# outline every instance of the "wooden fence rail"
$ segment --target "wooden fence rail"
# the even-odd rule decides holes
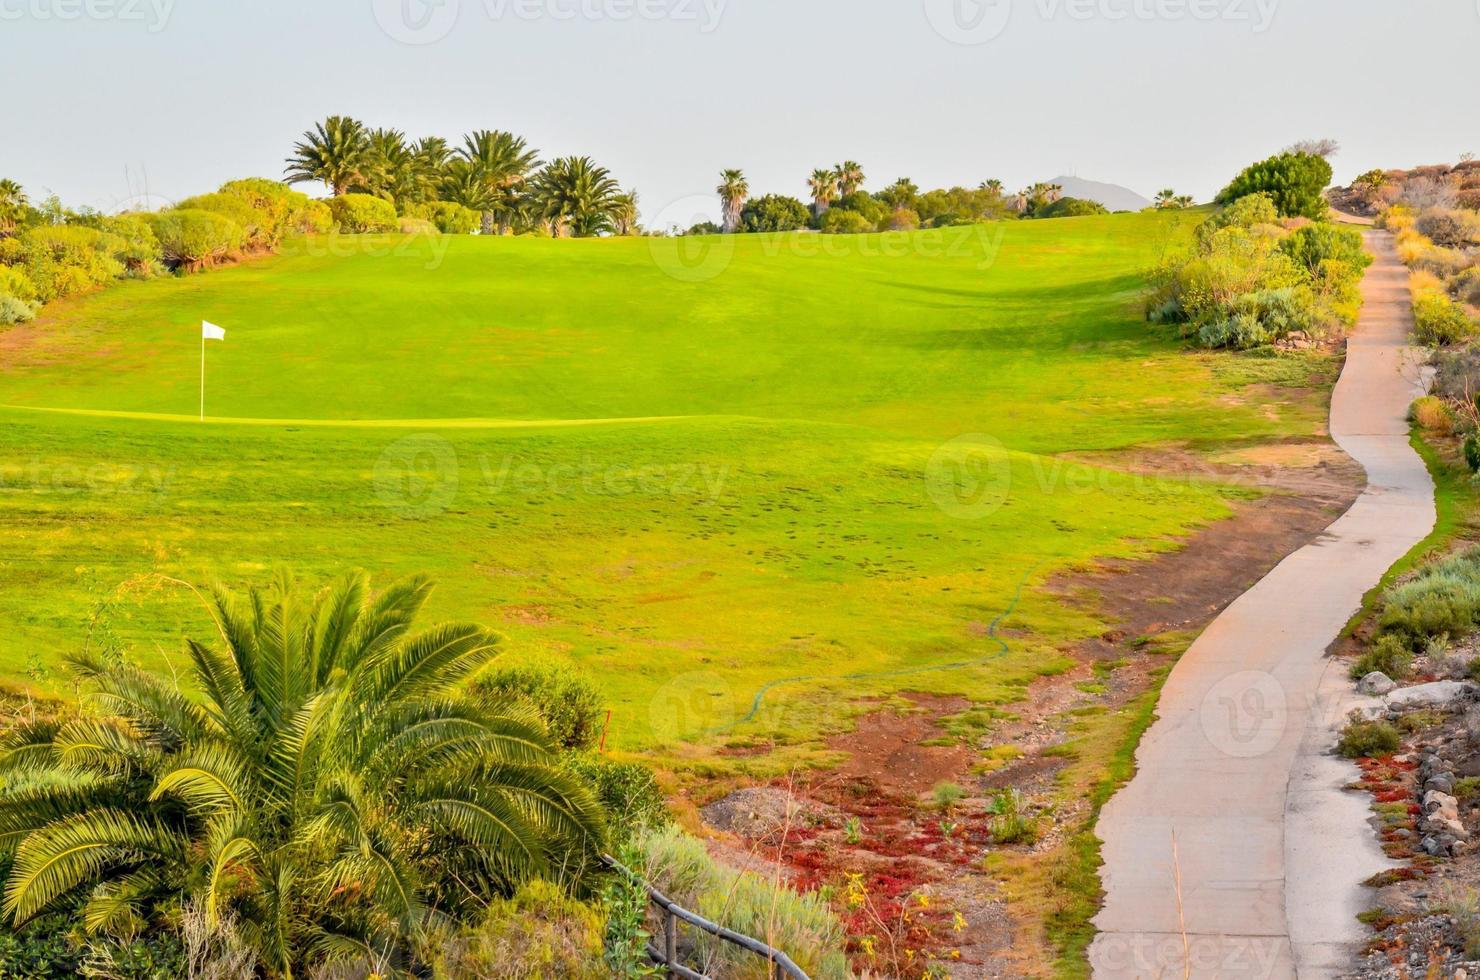
[[[794,980],[809,980],[808,976],[784,953],[754,938],[737,933],[710,921],[678,905],[637,874],[609,856],[603,856],[604,863],[615,871],[642,885],[647,893],[649,905],[657,911],[662,927],[662,947],[650,941],[647,950],[650,960],[668,970],[670,976],[684,980],[712,980],[708,976],[683,965],[679,959],[678,942],[679,923],[683,922],[770,962],[772,977],[788,977]]]

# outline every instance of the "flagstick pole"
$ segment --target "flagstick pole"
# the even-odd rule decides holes
[[[205,340],[204,331],[202,330],[201,343],[200,384],[200,421],[204,422],[204,395],[205,373]]]

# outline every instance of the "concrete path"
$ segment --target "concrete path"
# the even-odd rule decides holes
[[[1411,326],[1406,270],[1397,259],[1387,232],[1364,233],[1377,259],[1362,285],[1366,303],[1332,399],[1330,429],[1335,442],[1365,468],[1369,485],[1353,506],[1316,541],[1288,557],[1216,619],[1176,665],[1163,689],[1155,722],[1137,751],[1137,776],[1107,804],[1099,821],[1106,895],[1090,957],[1097,978],[1268,978],[1332,976],[1346,964],[1363,929],[1352,917],[1362,908],[1361,880],[1387,865],[1367,824],[1366,801],[1341,791],[1356,769],[1329,755],[1352,687],[1323,654],[1388,568],[1428,534],[1436,521],[1431,479],[1408,441],[1407,409],[1424,384],[1406,343]]]

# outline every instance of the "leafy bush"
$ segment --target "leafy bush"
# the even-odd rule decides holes
[[[1480,243],[1480,213],[1454,208],[1433,207],[1424,210],[1418,214],[1414,225],[1417,231],[1438,245],[1446,247],[1459,247]]]
[[[1411,579],[1391,587],[1384,596],[1379,622],[1379,634],[1395,636],[1406,649],[1416,651],[1424,648],[1429,639],[1443,635],[1463,637],[1480,625],[1480,549],[1472,549],[1427,565]]]
[[[475,686],[475,693],[484,700],[511,698],[524,704],[541,718],[553,743],[565,749],[588,749],[596,744],[604,722],[606,702],[599,690],[588,680],[570,667],[563,665],[532,665],[501,668],[480,679]]]
[[[800,893],[752,872],[741,872],[715,863],[702,842],[671,827],[642,833],[634,843],[644,862],[636,870],[679,904],[742,934],[754,936],[788,953],[807,974],[817,980],[842,980],[848,976],[843,925],[818,893]],[[692,957],[708,965],[707,974],[733,980],[765,980],[768,965],[754,956],[704,934],[683,937]]]
[[[810,218],[810,212],[806,205],[796,198],[772,194],[753,199],[745,204],[741,212],[741,229],[747,232],[779,232],[795,230],[806,227]]]
[[[224,215],[213,211],[186,209],[177,209],[144,215],[159,242],[164,261],[172,267],[197,270],[223,261],[242,247],[243,233],[241,227]]]
[[[609,976],[603,960],[604,917],[594,907],[571,898],[551,883],[537,880],[524,883],[511,899],[495,899],[489,906],[482,924],[476,929],[442,943],[435,965],[439,977],[496,977],[511,980],[542,980],[553,976],[570,980],[602,980]]]
[[[1429,346],[1444,346],[1454,344],[1474,336],[1476,332],[1476,325],[1465,312],[1442,293],[1424,291],[1415,296],[1413,300],[1416,339],[1422,344]]]
[[[1205,242],[1216,232],[1224,228],[1233,227],[1249,230],[1263,225],[1274,226],[1278,224],[1280,215],[1271,195],[1264,192],[1257,192],[1233,200],[1197,227],[1199,240]]]
[[[160,272],[162,256],[161,246],[149,222],[141,216],[134,214],[125,214],[102,220],[101,229],[116,238],[114,256],[125,266],[125,274],[134,278],[149,278]]]
[[[1216,203],[1225,206],[1251,194],[1267,192],[1281,217],[1325,218],[1329,208],[1323,193],[1332,180],[1333,172],[1329,163],[1322,157],[1310,154],[1285,152],[1254,164],[1243,171],[1217,196]]]
[[[402,216],[398,220],[397,228],[400,233],[411,235],[430,235],[440,233],[432,220]]]
[[[256,251],[266,249],[275,240],[272,215],[255,207],[244,197],[234,194],[216,192],[186,199],[178,203],[178,210],[195,210],[212,212],[227,218],[241,230],[241,247]]]
[[[1394,753],[1400,746],[1400,735],[1396,728],[1384,721],[1367,721],[1354,714],[1343,729],[1338,745],[1339,752],[1346,758],[1359,758],[1380,756]]]
[[[667,803],[651,768],[640,763],[615,761],[588,753],[573,753],[567,757],[567,767],[589,785],[608,816],[608,827],[614,841],[621,844],[642,830],[660,826],[668,821]]]
[[[1035,212],[1034,218],[1053,218],[1101,215],[1109,213],[1107,209],[1098,202],[1070,197],[1063,197],[1051,203]]]
[[[295,230],[310,235],[327,234],[333,231],[335,227],[335,223],[330,207],[322,200],[310,200],[303,213]]]
[[[1358,277],[1374,260],[1365,250],[1361,234],[1355,230],[1328,223],[1312,223],[1294,231],[1280,243],[1281,250],[1314,276],[1325,262],[1334,260],[1353,270]]]
[[[920,225],[920,217],[913,209],[905,208],[898,208],[892,212],[888,220],[888,229],[895,231],[906,231],[918,229]]]
[[[81,293],[112,281],[124,273],[124,265],[116,256],[123,244],[114,236],[94,228],[77,225],[41,225],[27,229],[5,253],[7,264],[18,267],[34,287],[36,301],[43,303]]]
[[[366,194],[348,193],[329,199],[328,207],[341,232],[353,234],[391,232],[398,228],[398,217],[391,202]]]
[[[1480,266],[1473,266],[1462,270],[1449,280],[1446,286],[1450,294],[1456,301],[1474,306],[1480,306]]]
[[[1032,843],[1038,839],[1038,820],[1027,811],[1025,800],[1020,790],[1013,788],[997,792],[988,808],[991,814],[990,827],[994,842],[1001,844]]]
[[[1227,347],[1235,349],[1246,349],[1284,338],[1295,332],[1317,333],[1322,324],[1313,293],[1308,287],[1284,287],[1241,294],[1226,305],[1228,318],[1206,324],[1199,330],[1199,338],[1203,345],[1210,348]]]
[[[868,218],[856,211],[834,207],[823,214],[819,222],[819,227],[822,232],[830,234],[860,234],[873,232],[876,226]]]
[[[877,230],[890,212],[890,208],[877,198],[865,191],[856,191],[843,197],[833,203],[828,213],[836,211],[853,212],[863,216],[869,224],[869,230]]]
[[[421,218],[431,221],[437,230],[445,234],[467,235],[480,228],[481,217],[479,213],[463,206],[449,201],[436,201],[409,205],[404,209],[404,217]]]
[[[1432,395],[1427,395],[1415,400],[1411,406],[1409,414],[1410,420],[1426,431],[1447,435],[1454,430],[1454,416],[1452,411],[1443,399]]]
[[[1480,472],[1480,434],[1470,433],[1463,442],[1463,452],[1467,465],[1472,473]]]
[[[1385,634],[1378,637],[1372,647],[1362,653],[1353,664],[1350,670],[1351,677],[1358,680],[1373,672],[1380,672],[1394,680],[1400,680],[1406,678],[1411,670],[1414,654],[1399,637],[1391,634]]]
[[[0,325],[11,325],[29,321],[35,317],[39,304],[30,303],[7,294],[0,293]]]
[[[219,194],[237,197],[249,205],[255,214],[255,231],[247,229],[249,247],[274,249],[282,239],[294,233],[327,230],[328,214],[326,207],[280,182],[261,178],[247,178],[226,183],[220,189]],[[326,227],[318,228],[321,217]]]

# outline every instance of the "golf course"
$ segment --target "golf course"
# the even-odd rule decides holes
[[[1144,317],[1145,272],[1190,241],[1205,212],[1170,210],[861,235],[771,234],[700,238],[333,235],[286,241],[278,253],[190,277],[135,281],[47,305],[40,318],[0,334],[0,643],[0,675],[39,692],[69,691],[68,653],[117,649],[152,669],[181,671],[180,640],[210,627],[187,583],[247,587],[285,567],[314,586],[354,567],[381,579],[424,572],[437,582],[430,617],[488,623],[503,636],[503,662],[569,663],[600,687],[611,704],[610,746],[708,765],[724,747],[770,744],[775,752],[726,764],[780,767],[804,758],[869,704],[902,691],[961,695],[980,705],[1010,705],[1037,676],[1066,671],[1075,645],[1112,627],[1102,610],[1045,585],[1108,561],[1164,554],[1254,492],[1143,464],[1159,452],[1226,453],[1319,435],[1334,361],[1320,351],[1195,352]],[[202,319],[226,330],[204,350],[204,420],[200,419]]]

